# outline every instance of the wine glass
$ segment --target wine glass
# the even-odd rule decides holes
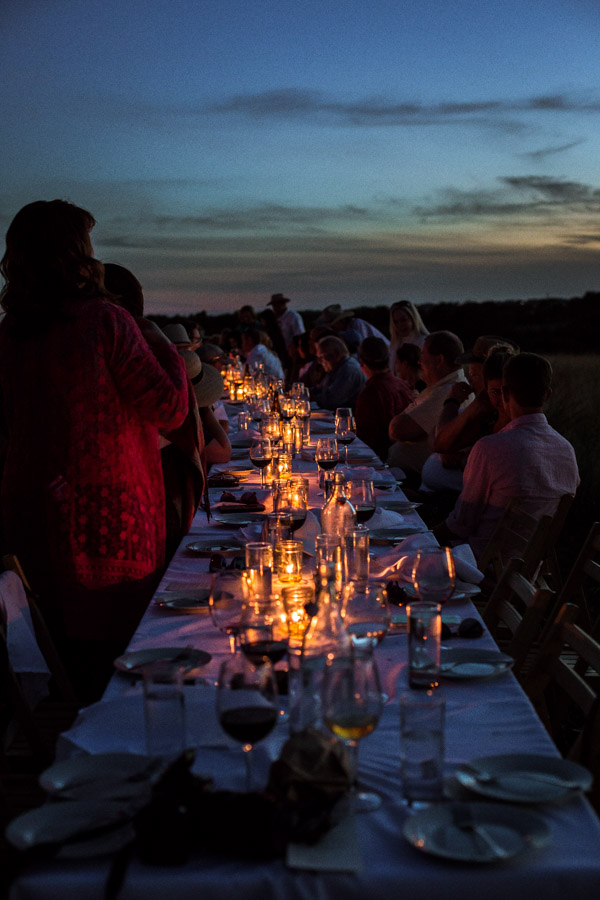
[[[450,547],[435,547],[431,546],[419,549],[412,570],[412,582],[416,593],[420,600],[438,603],[443,603],[450,598],[454,590],[456,579],[454,561]]]
[[[236,653],[222,663],[219,674],[216,703],[219,721],[226,734],[243,745],[246,768],[246,790],[250,792],[252,785],[251,750],[255,745],[272,731],[278,719],[277,688],[271,663],[265,658],[260,665],[254,665],[248,657],[241,653]]]
[[[303,525],[306,520],[308,508],[308,497],[305,482],[296,480],[277,481],[273,488],[273,510],[286,516],[286,523],[289,530],[289,538],[293,539],[293,534]]]
[[[357,523],[360,525],[365,523],[374,515],[376,508],[376,499],[373,481],[366,479],[353,479],[346,482],[346,495],[355,508]]]
[[[216,574],[213,581],[209,597],[209,609],[212,620],[216,628],[229,637],[230,651],[233,655],[236,650],[236,638],[239,633],[240,621],[247,597],[246,583],[242,572],[238,570],[227,570]]]
[[[333,657],[328,660],[323,677],[322,692],[322,710],[324,722],[333,734],[344,742],[350,751],[352,792],[354,809],[358,812],[375,810],[381,805],[381,799],[377,794],[358,790],[357,784],[358,770],[358,741],[375,730],[381,715],[383,704],[377,667],[372,653],[363,653],[355,649],[352,655],[345,657]]]
[[[344,624],[354,646],[359,650],[372,650],[382,641],[388,630],[390,622],[390,612],[388,602],[387,591],[383,585],[372,583],[350,582],[343,588],[342,603],[342,614],[344,618]]]
[[[354,417],[350,408],[337,408],[335,415],[335,432],[338,443],[344,445],[345,457],[345,465],[348,466],[348,446],[356,439],[356,427]]]
[[[263,438],[267,438],[271,440],[271,444],[275,446],[281,441],[281,421],[279,415],[267,415],[262,418],[260,425],[260,431]]]
[[[287,618],[283,602],[278,594],[272,594],[268,597],[260,596],[254,596],[246,603],[239,624],[239,635],[240,649],[244,655],[248,657],[253,664],[260,665],[266,656],[273,666],[278,662],[283,659],[287,651],[288,639]]]
[[[329,471],[336,467],[339,458],[338,444],[336,438],[327,437],[317,439],[315,455],[315,459],[320,469],[325,471]]]
[[[273,454],[272,445],[269,438],[257,437],[252,440],[252,442],[249,453],[252,464],[261,470],[261,485],[263,488],[266,486],[265,469],[271,462]]]

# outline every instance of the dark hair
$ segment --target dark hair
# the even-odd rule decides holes
[[[363,340],[358,349],[359,361],[374,371],[385,371],[389,365],[389,353],[387,345],[383,339],[375,337],[368,337]]]
[[[6,251],[0,263],[0,271],[6,282],[0,294],[2,308],[19,318],[22,322],[47,324],[60,316],[60,305],[68,298],[107,297],[104,287],[104,270],[102,264],[93,258],[89,234],[96,221],[89,212],[63,200],[35,201],[25,206],[16,214],[6,234]]]
[[[104,284],[106,289],[112,296],[113,302],[125,309],[133,316],[144,316],[144,298],[141,284],[132,272],[121,265],[106,262],[104,266]]]
[[[396,359],[397,361],[406,363],[415,370],[419,370],[420,356],[420,348],[416,345],[410,342],[406,342],[396,349]]]
[[[543,357],[532,353],[523,353],[509,357],[503,368],[503,385],[520,406],[526,408],[538,408],[542,407],[550,392],[552,380],[552,368],[550,362]]]
[[[459,367],[456,361],[459,356],[464,353],[464,347],[461,341],[454,333],[447,331],[431,332],[425,339],[425,344],[429,352],[433,355],[442,355],[447,365]]]
[[[510,357],[517,354],[514,348],[505,344],[498,344],[491,348],[483,364],[483,375],[486,385],[489,380],[497,380],[502,378],[503,369],[505,364]]]

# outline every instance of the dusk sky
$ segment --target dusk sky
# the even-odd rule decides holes
[[[3,234],[16,211],[31,200],[65,198],[90,210],[98,222],[91,236],[98,258],[131,267],[144,286],[148,312],[226,311],[248,302],[262,308],[272,292],[284,292],[298,309],[319,308],[336,301],[348,306],[388,304],[400,298],[419,302],[571,296],[600,288],[600,5],[598,0],[302,0],[1,0],[2,135],[0,146],[0,225]]]

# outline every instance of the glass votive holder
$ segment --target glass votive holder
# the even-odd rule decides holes
[[[315,591],[311,585],[294,585],[282,588],[282,596],[287,618],[290,648],[301,648],[306,630],[311,620],[311,616],[307,610],[307,606],[314,603]]]
[[[243,410],[238,415],[237,422],[239,431],[245,431],[249,430],[252,424],[252,416],[249,411]]]
[[[249,542],[245,548],[245,576],[249,597],[269,597],[272,590],[273,548],[272,544],[268,542]]]
[[[292,474],[292,454],[284,451],[279,453],[279,456],[277,462],[277,477],[280,479],[289,479]]]
[[[315,537],[315,567],[317,576],[321,567],[329,563],[334,565],[335,571],[335,584],[336,592],[340,592],[342,588],[343,575],[342,538],[340,535],[320,534]]]
[[[286,540],[278,542],[275,547],[275,564],[277,576],[282,583],[297,583],[301,581],[302,577],[302,561],[303,545],[301,541]]]
[[[244,398],[244,382],[240,380],[235,380],[230,388],[230,396],[233,401],[242,401]]]

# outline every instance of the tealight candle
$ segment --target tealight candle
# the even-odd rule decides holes
[[[302,578],[302,559],[303,545],[301,541],[280,541],[275,548],[275,564],[278,578],[282,583],[300,582]]]
[[[309,585],[295,585],[282,588],[282,595],[284,606],[286,611],[289,637],[289,647],[293,648],[302,646],[304,635],[311,619],[306,609],[307,605],[314,602],[315,596],[314,589]]]

